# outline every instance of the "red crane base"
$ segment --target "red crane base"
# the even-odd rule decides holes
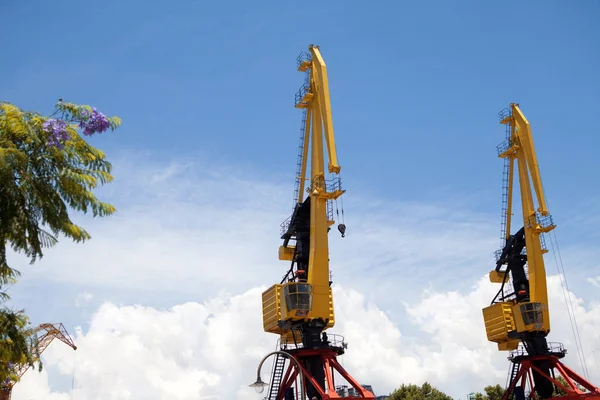
[[[515,362],[520,363],[520,365],[517,373],[511,381],[508,388],[503,395],[502,400],[516,399],[514,390],[518,386],[524,388],[527,386],[532,390],[527,399],[540,399],[536,392],[532,373],[534,370],[546,379],[552,382],[556,388],[562,389],[566,394],[562,396],[554,397],[549,399],[574,400],[600,400],[600,389],[589,382],[565,365],[554,355],[546,355],[542,356],[537,356],[527,357]],[[567,386],[560,382],[556,373],[549,376],[543,372],[532,363],[535,361],[547,361],[550,367],[550,371],[556,371],[566,381]],[[586,391],[582,390],[583,387]]]
[[[333,348],[308,349],[301,349],[287,350],[298,362],[307,388],[309,382],[316,390],[319,396],[319,400],[326,400],[343,398],[335,392],[334,378],[334,370],[338,372],[357,392],[359,396],[342,397],[345,399],[352,399],[375,400],[374,394],[364,388],[340,365],[336,359],[337,353]],[[300,372],[294,362],[290,362],[282,380],[276,399],[283,400],[285,391],[293,385]],[[307,366],[307,362],[313,362],[317,357],[322,363],[325,380],[325,384],[324,388],[321,385],[309,370]]]

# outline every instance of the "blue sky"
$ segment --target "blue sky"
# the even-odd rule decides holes
[[[278,223],[287,217],[292,191],[301,114],[293,105],[293,97],[304,77],[295,69],[296,56],[310,44],[319,45],[328,66],[336,140],[344,184],[349,247],[337,238],[332,241],[335,255],[345,263],[334,268],[336,282],[362,290],[406,334],[422,328],[408,324],[401,305],[419,300],[423,289],[469,292],[487,271],[499,234],[502,161],[496,158],[496,145],[504,140],[504,127],[498,124],[497,112],[517,101],[531,123],[545,187],[555,222],[571,290],[589,302],[600,300],[587,278],[598,275],[596,246],[600,204],[597,115],[600,108],[600,29],[597,25],[600,6],[593,2],[530,1],[525,3],[461,2],[189,2],[87,2],[63,1],[59,3],[0,4],[0,24],[12,35],[0,69],[0,98],[26,109],[51,112],[56,99],[93,105],[108,114],[121,116],[124,125],[117,131],[90,139],[115,161],[115,183],[100,191],[120,212],[110,221],[89,222],[94,240],[82,248],[62,243],[35,266],[18,263],[24,280],[10,291],[15,302],[24,305],[35,319],[64,321],[68,327],[90,324],[103,301],[163,308],[190,301],[203,301],[223,290],[238,293],[279,279],[285,269],[276,259]],[[262,265],[253,274],[233,283],[201,266],[210,265]],[[196,228],[215,220],[215,238],[234,236],[233,252]],[[73,308],[74,298],[83,291],[95,294],[88,309]],[[383,288],[399,288],[405,295],[390,299]],[[164,269],[169,255],[177,265]],[[53,297],[53,307],[43,299]],[[141,253],[127,254],[128,247]]]
[[[513,101],[519,102],[533,125],[546,185],[555,203],[567,192],[573,201],[591,195],[589,186],[581,183],[594,181],[597,139],[595,115],[600,105],[598,70],[600,63],[597,20],[600,6],[592,2],[531,1],[526,3],[454,2],[232,2],[179,2],[176,7],[167,2],[109,1],[88,3],[83,7],[76,2],[4,4],[0,22],[13,35],[14,56],[0,66],[2,97],[26,108],[49,111],[58,97],[90,104],[123,118],[124,124],[120,134],[94,140],[111,154],[136,147],[157,151],[157,158],[205,152],[218,159],[256,165],[270,171],[292,175],[300,115],[291,101],[303,77],[294,69],[296,55],[311,43],[320,45],[329,66],[335,128],[344,177],[350,187],[368,187],[377,194],[397,198],[430,199],[439,187],[449,187],[462,194],[482,191],[489,200],[480,205],[486,209],[497,207],[499,161],[494,158],[495,145],[502,140],[503,130],[496,124],[496,113]]]

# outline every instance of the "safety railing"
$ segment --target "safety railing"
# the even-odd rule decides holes
[[[312,61],[312,57],[310,53],[305,51],[302,51],[298,56],[296,60],[297,66],[298,69],[304,62],[310,62]]]
[[[343,190],[342,189],[341,177],[335,177],[331,179],[325,180],[322,176],[313,178],[310,185],[306,188],[306,192],[309,193],[316,189],[325,189],[326,192],[330,193]],[[280,224],[280,234],[283,235],[287,232],[291,223],[291,216],[284,221]],[[330,199],[327,203],[327,218],[332,221],[333,218],[333,203]]]
[[[494,252],[494,258],[497,263],[499,261],[501,256],[502,256],[503,250],[504,249],[499,249]],[[525,247],[521,250],[520,254],[522,255],[526,255],[527,254],[526,247]]]
[[[503,121],[505,118],[513,116],[512,115],[512,113],[510,109],[508,108],[506,108],[498,112],[498,117],[499,121]]]
[[[302,103],[305,96],[310,90],[310,85],[305,82],[296,93],[295,96],[294,105],[296,106],[301,103]]]
[[[284,221],[280,224],[280,233],[282,236],[288,231],[291,221],[291,216]]]
[[[331,193],[338,190],[342,190],[341,178],[338,176],[331,179],[326,179],[322,176],[319,176],[312,179],[311,183],[307,189],[306,188],[307,193],[310,193],[316,189],[325,189],[326,192]]]
[[[497,155],[500,156],[501,155],[511,148],[513,144],[512,140],[508,139],[496,146],[497,151]]]
[[[567,354],[567,350],[565,349],[563,344],[559,342],[548,342],[547,344],[549,353],[556,356],[563,357]],[[523,344],[519,344],[518,348],[509,352],[509,356],[508,359],[511,360],[529,355],[524,345]]]
[[[348,345],[345,341],[343,336],[338,334],[331,334],[325,333],[327,341],[326,344],[324,341],[323,345],[339,348],[343,348],[346,349]],[[301,340],[297,340],[295,343],[291,337],[290,339],[284,338],[279,338],[277,341],[277,346],[280,350],[295,349],[304,347]]]
[[[532,218],[531,222],[535,222],[541,229],[547,229],[552,228],[554,227],[554,223],[552,215],[548,214],[549,215],[542,215],[541,213],[537,212],[536,212],[535,216],[530,217]],[[535,220],[532,219],[535,218]]]

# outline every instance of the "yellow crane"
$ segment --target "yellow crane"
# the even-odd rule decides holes
[[[279,260],[291,261],[291,267],[281,284],[274,285],[263,294],[264,328],[268,332],[284,335],[283,340],[300,340],[306,343],[320,339],[320,333],[325,329],[334,326],[334,311],[329,269],[328,229],[333,223],[330,202],[343,194],[340,177],[327,181],[325,175],[323,136],[325,136],[328,156],[328,172],[338,175],[341,169],[337,162],[326,65],[317,47],[310,46],[309,53],[304,53],[297,67],[308,75],[305,83],[296,96],[296,107],[304,109],[303,126],[299,158],[295,194],[296,200],[292,215],[282,225],[282,238],[284,242],[279,249]],[[307,165],[310,158],[310,183],[305,193]],[[341,225],[342,231],[346,228]]]
[[[571,396],[562,398],[582,399],[583,389],[587,390],[586,399],[600,399],[600,391],[559,361],[567,353],[562,345],[547,342],[550,326],[546,273],[543,255],[547,252],[543,235],[556,228],[547,207],[530,125],[518,105],[513,102],[509,108],[500,113],[500,123],[506,125],[507,139],[498,148],[498,156],[505,159],[502,226],[503,248],[496,253],[496,268],[489,273],[490,281],[502,285],[491,305],[482,309],[488,341],[497,343],[499,351],[510,351],[512,367],[509,385],[503,399],[523,398],[526,388],[540,399],[552,398],[556,386]],[[518,176],[523,226],[515,233],[511,235],[515,168]],[[556,371],[567,381],[567,386],[555,379]]]
[[[551,231],[555,226],[547,209],[538,165],[529,123],[525,118],[517,104],[511,104],[511,110],[500,122],[508,125],[509,136],[499,149],[499,157],[507,159],[508,169],[508,177],[505,188],[505,207],[502,224],[505,237],[505,246],[498,255],[495,269],[489,273],[491,282],[503,284],[501,290],[497,295],[492,305],[484,309],[484,317],[489,340],[498,343],[499,350],[515,350],[522,341],[533,352],[545,351],[545,338],[550,330],[546,276],[543,254],[547,252],[540,239],[540,234]],[[513,184],[515,173],[515,161],[517,162],[520,188],[523,226],[516,234],[511,235]],[[504,290],[510,274],[512,278],[512,292],[508,293]],[[539,204],[536,208],[531,186],[531,181]],[[522,252],[526,247],[527,253]]]
[[[283,365],[285,361],[278,352],[268,399],[288,399],[293,382],[299,374],[310,398],[315,397],[320,400],[338,398],[335,387],[333,370],[337,371],[350,385],[355,396],[347,398],[374,399],[374,395],[353,379],[336,360],[336,356],[343,354],[347,345],[339,335],[326,336],[325,330],[334,326],[334,309],[330,275],[328,233],[335,222],[333,218],[334,202],[346,191],[342,189],[336,150],[332,117],[327,68],[318,46],[311,45],[308,52],[303,52],[297,59],[297,69],[305,74],[305,80],[295,99],[295,107],[303,110],[303,116],[297,166],[297,173],[292,215],[282,224],[281,237],[283,243],[279,249],[279,259],[290,262],[290,268],[279,284],[274,284],[262,294],[264,331],[280,335],[279,346],[292,361],[285,375]],[[343,222],[338,224],[338,231],[344,236],[346,228]],[[327,151],[327,165],[325,161],[325,146]],[[334,175],[327,180],[326,173]]]

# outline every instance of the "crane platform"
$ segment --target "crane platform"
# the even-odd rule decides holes
[[[347,345],[342,336],[333,334],[325,335],[319,346],[305,347],[300,343],[287,343],[279,341],[279,348],[289,354],[295,361],[288,364],[286,369],[284,357],[278,357],[275,361],[271,379],[270,391],[266,398],[270,400],[287,400],[296,399],[297,386],[295,382],[299,379],[301,380],[300,391],[303,387],[309,399],[329,400],[342,398],[347,399],[375,400],[375,395],[354,379],[337,360],[338,356],[343,355]],[[336,373],[350,386],[354,395],[340,396],[336,390],[338,385],[335,381]]]

